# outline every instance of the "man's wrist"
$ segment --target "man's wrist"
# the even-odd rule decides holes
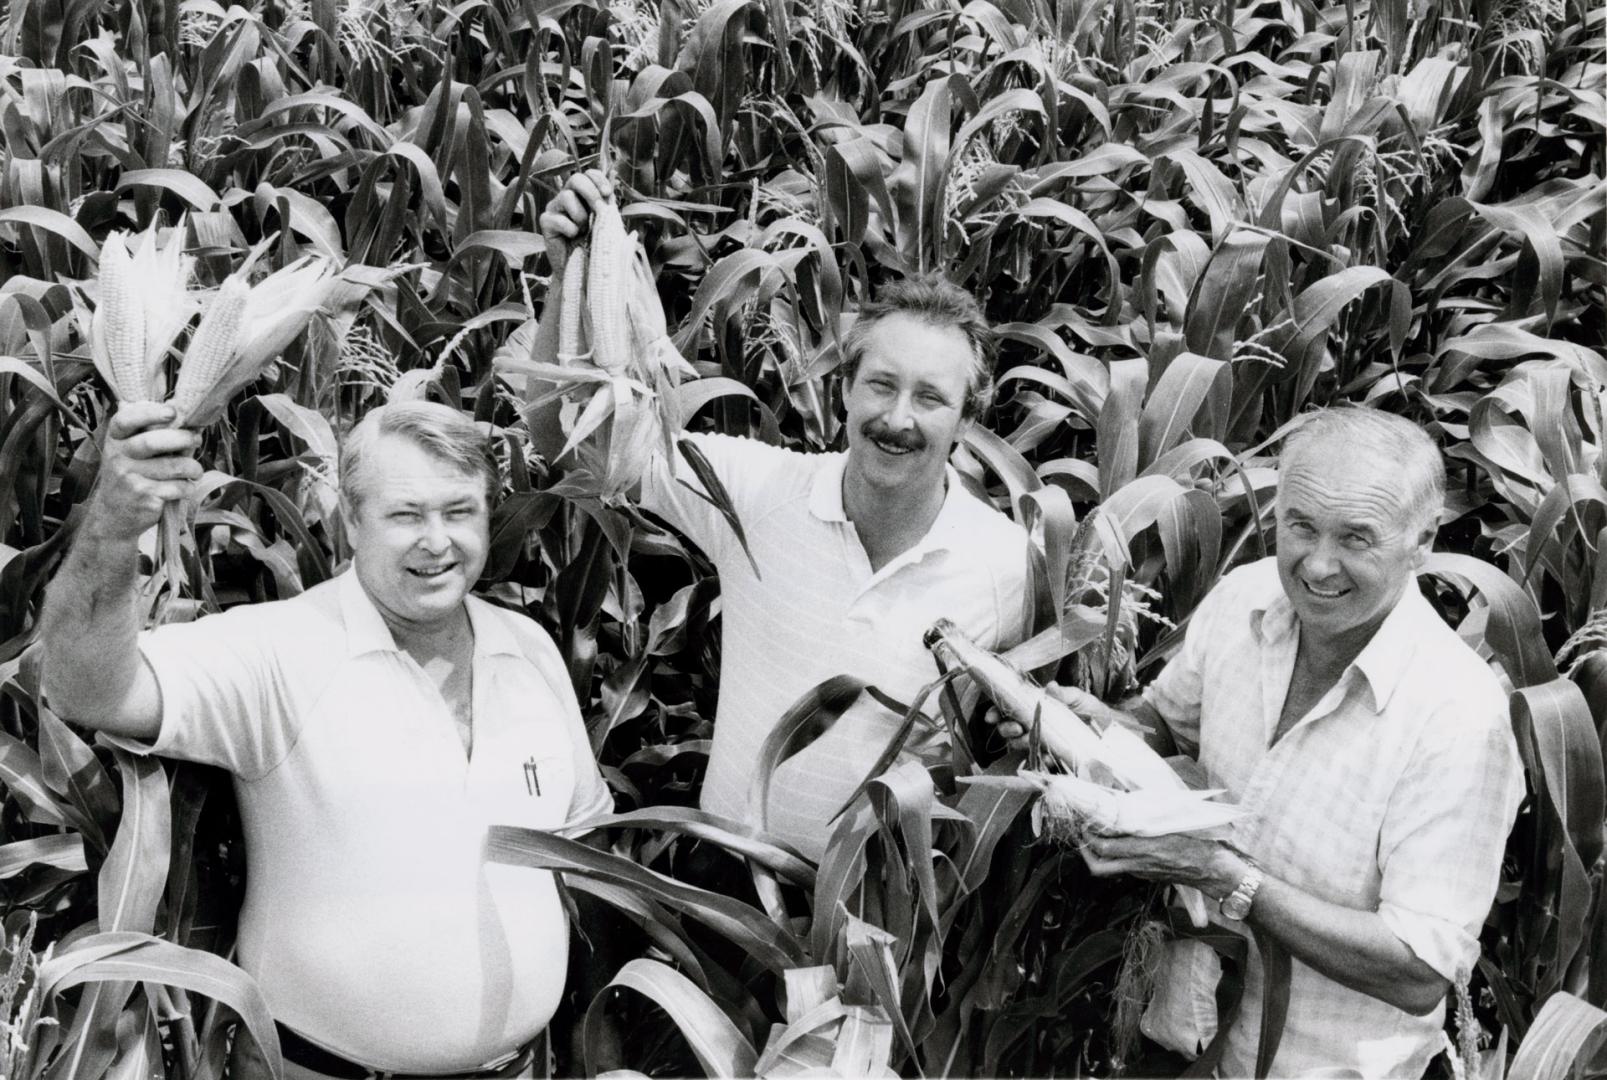
[[[1232,894],[1249,875],[1260,868],[1244,855],[1225,843],[1220,843],[1209,882],[1202,885],[1202,890],[1219,902]]]

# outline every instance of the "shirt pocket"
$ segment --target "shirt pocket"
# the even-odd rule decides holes
[[[488,825],[509,825],[540,829],[554,829],[566,823],[576,781],[573,762],[567,753],[555,751],[531,752],[529,747],[511,746],[499,749],[481,764],[477,782]]]

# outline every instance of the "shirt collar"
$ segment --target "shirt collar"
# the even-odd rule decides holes
[[[361,584],[354,564],[340,575],[337,585],[343,622],[347,633],[348,655],[354,657],[377,651],[392,652],[400,651],[388,625]],[[473,636],[475,656],[518,655],[521,651],[510,628],[488,602],[470,595],[465,601]]]
[[[963,539],[965,532],[964,504],[960,500],[971,497],[962,490],[960,475],[951,465],[945,465],[946,493],[938,514],[925,535],[907,555],[951,548],[955,543]],[[811,513],[819,520],[832,523],[848,523],[843,500],[843,488],[847,459],[846,453],[821,454],[822,461],[815,472],[808,503]]]
[[[1368,683],[1376,711],[1381,712],[1409,670],[1419,634],[1418,623],[1423,616],[1435,617],[1418,589],[1414,574],[1399,600],[1347,670],[1356,670]],[[1298,621],[1292,604],[1281,588],[1268,603],[1251,611],[1252,632],[1264,644],[1283,640],[1297,631]]]

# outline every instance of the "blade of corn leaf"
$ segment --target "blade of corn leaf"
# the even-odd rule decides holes
[[[79,985],[103,983],[146,982],[174,986],[203,995],[224,1004],[242,1018],[251,1037],[255,1038],[275,1079],[283,1075],[277,1035],[269,1011],[254,981],[241,969],[213,954],[132,932],[104,932],[84,938],[41,965],[37,976],[41,994],[45,999]]]
[[[1607,1039],[1607,1012],[1568,993],[1559,991],[1546,999],[1529,1030],[1520,1043],[1507,1075],[1508,1080],[1560,1080],[1592,1071],[1599,1065],[1602,1048]]]
[[[87,872],[83,837],[77,833],[49,835],[32,839],[16,841],[0,845],[0,880],[12,877],[31,865],[45,865],[72,872]]]
[[[1100,495],[1106,499],[1134,479],[1139,465],[1142,402],[1149,375],[1148,362],[1136,359],[1115,361],[1111,364],[1110,389],[1101,407],[1096,424],[1096,452],[1098,460]]]
[[[597,851],[587,845],[539,830],[493,825],[486,839],[487,857],[494,861],[592,876],[598,880],[630,887],[712,928],[746,950],[754,959],[777,972],[796,965],[804,955],[798,942],[750,905],[666,877],[621,856]]]
[[[103,932],[128,931],[148,934],[153,930],[157,908],[163,894],[169,867],[171,836],[171,815],[165,769],[157,758],[114,748],[113,752],[123,781],[123,809],[116,836],[99,874],[98,903],[100,926]]]
[[[894,1030],[894,1026],[881,1011],[859,1006],[849,1007],[837,1037],[836,1050],[830,1064],[830,1073],[839,1076],[894,1076],[890,1069]]]
[[[915,877],[922,906],[932,927],[940,927],[937,884],[933,862],[933,816],[935,793],[930,775],[920,762],[910,761],[878,774],[868,787],[872,803],[881,821],[894,827],[903,840],[907,864]]]
[[[708,978],[675,917],[661,905],[639,895],[630,888],[577,876],[564,882],[567,888],[593,896],[621,911],[634,921],[653,942],[671,956],[702,990],[711,991]]]
[[[1138,460],[1146,467],[1190,435],[1218,440],[1226,436],[1232,389],[1231,369],[1226,362],[1185,351],[1171,361],[1152,389],[1139,420]]]
[[[815,869],[789,850],[764,837],[762,829],[697,808],[666,806],[649,807],[623,813],[609,814],[589,819],[574,828],[587,830],[624,827],[682,834],[709,841],[756,862],[800,885],[813,888]]]
[[[756,578],[763,577],[750,549],[737,512],[729,494],[715,470],[693,440],[678,437],[675,445],[697,478],[702,490],[681,480],[676,481],[715,508],[720,513],[732,530],[747,558]]]
[[[826,1004],[838,995],[840,987],[834,968],[829,965],[817,965],[810,967],[792,969],[784,973],[785,995],[785,1019],[789,1026],[797,1023],[819,1006]]]
[[[0,731],[0,778],[29,821],[48,826],[64,827],[69,824],[68,817],[77,813],[62,804],[44,780],[43,767],[38,755],[33,749],[14,737]]]
[[[953,681],[954,672],[941,676],[921,688],[907,707],[887,697],[874,687],[866,684],[865,691],[876,698],[888,711],[899,714],[902,718],[861,782],[833,815],[832,821],[838,820],[874,782],[885,773],[902,752],[915,725],[923,719],[930,720],[924,713],[925,705],[932,695]]]
[[[890,1018],[908,1053],[917,1076],[926,1076],[919,1063],[919,1051],[905,1020],[901,1007],[896,966],[892,957],[893,936],[881,929],[850,915],[845,928],[846,947],[852,962],[850,988],[853,982],[853,974],[858,974],[866,983],[884,1012]]]
[[[1540,990],[1557,989],[1574,954],[1584,945],[1592,908],[1592,889],[1587,870],[1595,864],[1603,849],[1603,822],[1607,817],[1607,781],[1604,777],[1601,746],[1593,718],[1578,686],[1568,679],[1560,678],[1543,685],[1520,688],[1512,698],[1513,715],[1519,730],[1529,732],[1539,757],[1540,773],[1531,780],[1544,789],[1550,817],[1562,838],[1558,889],[1557,926],[1559,963]]]
[[[775,769],[784,761],[794,755],[828,731],[855,702],[868,684],[863,680],[847,675],[836,675],[822,681],[795,701],[768,732],[755,762],[753,779],[750,783],[749,806],[757,811],[761,832],[768,829],[769,792]]]
[[[43,778],[51,787],[70,801],[90,828],[85,830],[85,836],[97,850],[106,850],[106,840],[98,819],[118,812],[118,800],[109,777],[91,749],[47,708],[41,708],[39,715],[39,744]]]
[[[752,1075],[757,1056],[751,1045],[715,1002],[686,977],[663,963],[638,957],[628,962],[588,1007],[584,1023],[587,1066],[592,1071],[617,1067],[617,1062],[603,1060],[601,1028],[607,1022],[604,1014],[609,988],[618,987],[634,990],[667,1011],[710,1077],[740,1077]]]
[[[1555,665],[1544,643],[1538,612],[1523,590],[1497,568],[1470,556],[1447,552],[1433,552],[1425,561],[1421,572],[1466,583],[1477,590],[1489,606],[1489,619],[1484,636],[1500,660],[1514,686],[1523,687],[1545,684],[1558,677]]]
[[[813,899],[813,921],[811,927],[811,954],[815,959],[835,962],[840,969],[846,957],[841,951],[841,929],[848,916],[847,903],[865,876],[867,868],[866,849],[869,838],[878,825],[869,805],[861,805],[850,814],[842,816],[834,827],[821,862]]]

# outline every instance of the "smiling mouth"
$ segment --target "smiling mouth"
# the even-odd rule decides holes
[[[1302,580],[1301,584],[1308,593],[1320,599],[1333,600],[1347,595],[1350,590],[1345,588],[1330,591],[1320,589],[1308,582]]]
[[[408,567],[407,572],[411,575],[424,580],[435,580],[456,569],[457,565],[456,561],[431,567]]]
[[[882,452],[895,456],[901,456],[915,452],[916,447],[890,442],[871,436],[870,441]]]

